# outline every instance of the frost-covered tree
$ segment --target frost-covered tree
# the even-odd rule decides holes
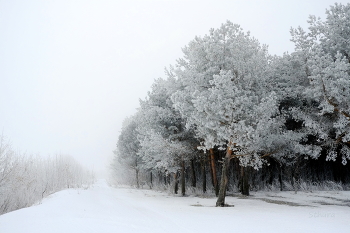
[[[93,182],[93,175],[80,166],[74,159],[69,156],[65,156],[59,155],[54,158],[42,158],[38,156],[31,156],[23,154],[13,150],[10,143],[2,136],[0,138],[0,215],[11,211],[30,206],[41,200],[45,197],[55,192],[68,188],[87,187]]]
[[[156,80],[152,87],[152,91],[148,93],[148,97],[145,101],[140,101],[139,118],[138,137],[141,146],[138,154],[143,158],[146,169],[152,169],[167,173],[173,173],[177,177],[177,170],[181,168],[183,171],[185,160],[192,158],[196,155],[195,147],[198,145],[198,141],[194,140],[192,131],[185,128],[185,122],[178,111],[174,109],[172,101],[170,97],[176,88],[177,84],[175,79],[170,77],[166,80],[160,79]]]
[[[350,158],[349,140],[350,141],[350,68],[349,59],[350,47],[349,43],[350,27],[350,5],[336,4],[326,11],[327,18],[324,22],[314,16],[310,16],[309,23],[309,33],[300,28],[291,30],[292,34],[292,40],[296,45],[297,52],[302,53],[305,58],[305,63],[308,81],[308,85],[304,89],[303,94],[304,98],[311,100],[312,111],[301,111],[296,114],[304,122],[304,126],[308,129],[309,136],[305,141],[304,145],[299,145],[299,153],[304,154],[317,159],[323,150],[327,152],[326,160],[331,160],[335,161],[340,154],[344,165]]]
[[[140,143],[138,139],[138,134],[137,129],[138,125],[137,116],[135,115],[124,120],[120,134],[118,139],[117,146],[116,150],[114,152],[117,158],[121,164],[135,171],[135,179],[137,188],[139,188],[140,183],[139,178],[139,174],[140,168],[142,164],[142,159],[139,155]]]
[[[227,71],[231,70],[235,73],[235,67],[231,61],[234,56],[240,56],[233,50],[238,47],[237,41],[245,41],[249,34],[244,33],[242,29],[237,25],[227,22],[218,29],[211,29],[210,34],[203,37],[197,37],[192,41],[187,46],[183,48],[184,57],[179,59],[175,67],[172,71],[182,85],[180,89],[175,92],[172,97],[175,107],[187,121],[187,127],[191,127],[195,128],[196,136],[204,143],[206,148],[212,148],[216,145],[222,145],[226,143],[226,138],[220,138],[215,130],[211,130],[209,127],[205,127],[206,122],[199,122],[205,119],[206,113],[198,112],[194,102],[195,100],[208,95],[208,89],[213,85],[209,82],[213,79],[214,75],[219,75],[221,70]],[[237,68],[240,65],[236,64]]]
[[[228,22],[216,30],[211,30],[209,34],[202,38],[196,37],[184,50],[185,57],[179,60],[177,66],[173,71],[184,87],[173,95],[174,104],[188,121],[188,124],[196,129],[196,135],[202,142],[202,148],[209,149],[215,146],[225,146],[227,151],[223,164],[223,172],[221,186],[220,198],[217,205],[223,205],[227,181],[226,172],[230,158],[239,157],[242,166],[251,166],[258,168],[262,166],[262,156],[276,152],[284,145],[283,136],[279,130],[284,120],[278,116],[277,94],[266,87],[270,85],[268,81],[267,69],[269,62],[269,57],[266,46],[260,45],[258,41],[245,32],[237,25]]]
[[[215,173],[214,152],[223,157],[222,166],[221,185],[217,205],[223,207],[228,178],[227,173],[230,159],[234,158],[233,163],[239,162],[241,173],[232,170],[242,181],[242,189],[250,190],[246,183],[247,166],[255,168],[254,176],[262,170],[271,172],[267,165],[278,166],[280,184],[282,189],[282,167],[287,167],[289,179],[297,181],[301,166],[305,165],[308,158],[318,159],[320,156],[332,161],[336,160],[346,165],[350,157],[350,68],[349,61],[350,5],[335,4],[327,12],[327,19],[323,21],[313,16],[309,19],[309,30],[305,31],[301,28],[291,29],[292,39],[296,46],[295,52],[281,56],[270,56],[267,51],[267,46],[261,44],[248,33],[244,32],[240,26],[227,22],[217,29],[211,29],[208,35],[197,37],[182,49],[184,54],[167,72],[167,80],[157,79],[146,99],[140,102],[137,118],[136,136],[139,142],[138,155],[143,161],[141,169],[149,171],[153,170],[176,174],[186,160],[194,158],[196,148],[209,153],[213,182]],[[310,170],[314,169],[312,162],[308,162]],[[313,171],[305,171],[303,175],[309,174]]]

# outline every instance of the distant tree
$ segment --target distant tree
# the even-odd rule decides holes
[[[128,118],[124,120],[121,132],[118,139],[117,146],[116,150],[114,152],[121,164],[135,171],[135,176],[136,186],[138,189],[140,185],[139,174],[140,168],[142,163],[142,159],[139,155],[140,143],[138,139],[138,133],[137,131],[138,123],[135,116]]]
[[[87,187],[92,183],[94,178],[91,173],[82,168],[71,156],[58,156],[55,158],[42,158],[38,156],[29,156],[13,150],[8,140],[1,136],[0,139],[0,215],[12,211],[22,208],[28,207],[41,200],[45,197],[55,192],[68,188]]]

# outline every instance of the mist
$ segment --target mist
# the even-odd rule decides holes
[[[104,176],[107,172],[124,118],[134,113],[139,104],[139,99],[145,98],[154,80],[164,76],[164,68],[175,63],[176,59],[182,56],[182,48],[197,35],[206,35],[210,28],[217,28],[228,20],[238,24],[261,42],[269,46],[269,53],[280,55],[294,49],[289,32],[290,27],[305,26],[309,14],[320,16],[324,16],[325,10],[333,1],[181,1],[161,0],[155,1],[14,1],[0,1],[0,80],[0,126],[3,133],[10,139],[13,146],[27,154],[50,156],[58,154],[68,154],[100,176]]]

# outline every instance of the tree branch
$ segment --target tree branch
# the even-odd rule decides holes
[[[343,115],[350,121],[350,114],[339,109],[337,104],[330,100],[327,95],[325,85],[323,79],[321,78],[324,94],[324,96],[328,103],[334,107],[334,111],[338,112]]]
[[[267,157],[279,151],[281,149],[277,149],[273,151],[265,154],[261,156],[260,157],[260,158]]]

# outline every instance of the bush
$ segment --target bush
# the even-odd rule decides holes
[[[10,144],[2,136],[0,139],[0,215],[15,210],[33,205],[52,193],[68,188],[79,188],[91,185],[93,181],[93,174],[82,168],[72,157],[68,156],[58,155],[53,158],[44,158],[37,156],[27,156],[13,150]]]

